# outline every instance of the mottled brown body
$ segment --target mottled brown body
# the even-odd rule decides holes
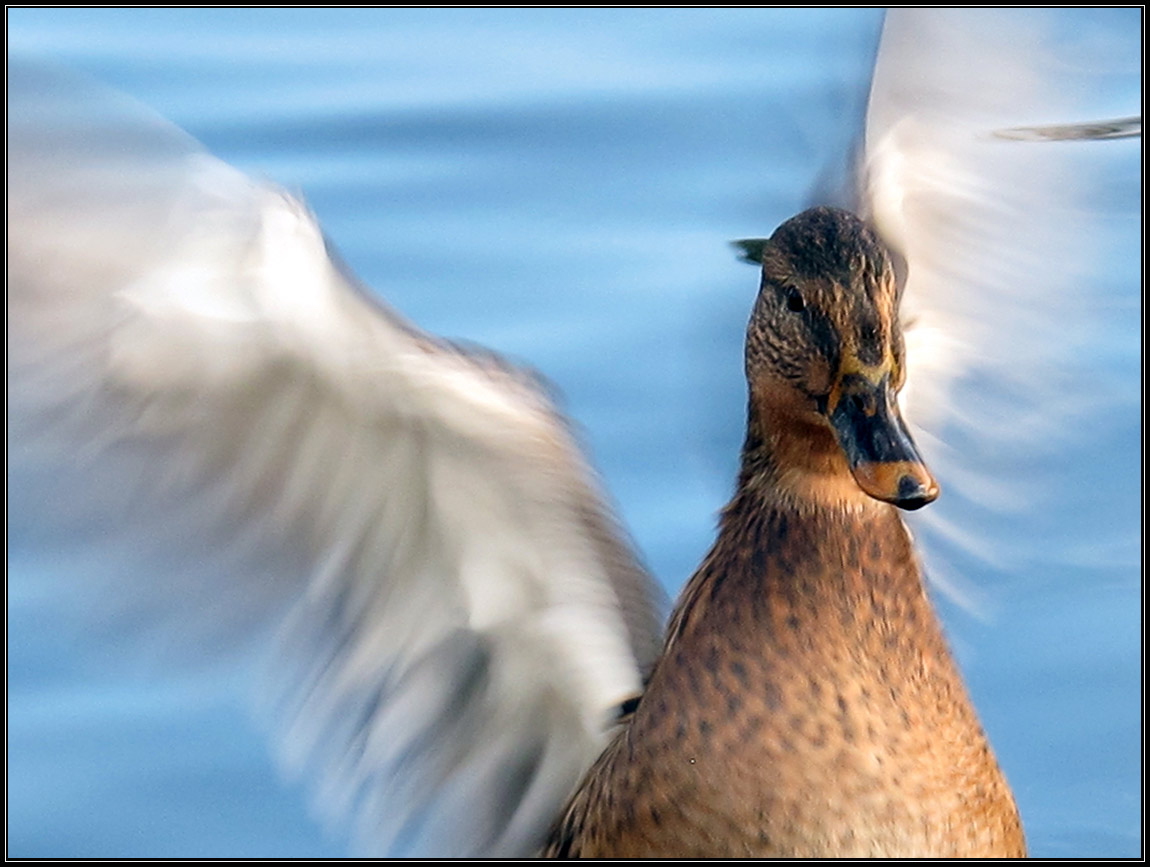
[[[718,540],[685,590],[669,628],[666,646],[635,713],[594,766],[552,832],[543,854],[561,857],[646,857],[1025,856],[1025,843],[1017,808],[982,730],[931,607],[910,538],[895,506],[912,510],[933,501],[939,491],[903,424],[896,397],[905,376],[896,284],[889,258],[871,230],[848,212],[819,207],[786,222],[762,248],[763,280],[747,334],[748,428],[737,492],[723,514]]]
[[[766,506],[745,493],[727,508],[719,541],[687,589],[667,649],[633,718],[596,765],[553,836],[547,855],[576,857],[857,856],[1023,856],[1026,849],[1017,810],[966,694],[927,598],[906,531],[893,507],[878,504],[858,512],[814,512]]]

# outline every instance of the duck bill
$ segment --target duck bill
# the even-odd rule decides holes
[[[876,384],[858,373],[844,376],[828,408],[828,417],[856,482],[863,491],[872,497],[907,510],[918,509],[936,499],[939,492],[938,485],[920,457],[901,416],[886,373]]]

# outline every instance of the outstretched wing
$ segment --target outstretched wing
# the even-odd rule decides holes
[[[909,376],[905,399],[908,417],[925,431],[924,447],[945,489],[996,511],[1042,500],[1042,491],[1022,489],[1023,463],[1044,451],[1065,448],[1114,397],[1105,384],[1090,380],[1086,349],[1099,341],[1100,279],[1105,252],[1098,247],[1106,217],[1099,206],[1108,149],[1130,148],[1132,144],[1049,139],[1092,139],[1132,133],[1133,119],[1093,124],[1114,81],[1114,63],[1105,37],[1042,10],[895,9],[887,14],[871,87],[854,206],[871,219],[902,261]],[[945,521],[945,507],[922,518],[929,523]],[[994,548],[983,539],[975,547]]]
[[[215,160],[180,132],[91,86],[16,65],[9,67],[9,405],[11,529],[15,545],[104,576],[118,595],[178,616],[196,634],[230,639],[266,630],[275,635],[268,680],[289,764],[315,775],[322,808],[353,820],[358,837],[374,850],[484,855],[530,853],[577,779],[600,751],[617,705],[638,691],[660,641],[657,593],[609,511],[571,433],[531,377],[494,357],[461,351],[419,332],[361,292],[331,257],[316,223],[298,201]]]

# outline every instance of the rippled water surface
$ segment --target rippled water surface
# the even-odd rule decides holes
[[[423,328],[485,344],[531,364],[556,384],[651,567],[674,594],[712,539],[714,516],[730,492],[743,421],[742,330],[757,287],[755,271],[735,261],[728,240],[766,234],[801,207],[817,177],[848,146],[863,98],[881,17],[871,11],[319,10],[9,10],[10,50],[62,61],[143,100],[238,166],[302,192],[353,270]],[[1105,263],[1086,299],[1105,323],[1082,367],[1112,399],[1080,443],[1024,467],[1045,483],[1020,514],[994,515],[972,503],[939,501],[948,519],[987,539],[977,556],[954,552],[946,572],[961,574],[965,608],[939,597],[952,641],[992,740],[1015,789],[1035,855],[1136,855],[1141,851],[1140,232],[1141,142],[1115,142],[1104,152]],[[60,618],[60,588],[39,582],[36,562],[13,561],[9,590],[9,854],[16,856],[339,855],[345,846],[309,817],[304,792],[281,781],[243,698],[243,667],[217,662],[157,676],[104,651],[114,637]],[[1079,15],[1069,26],[1115,42],[1113,87],[1100,97],[1098,116],[1131,113],[1140,105],[1140,10]]]

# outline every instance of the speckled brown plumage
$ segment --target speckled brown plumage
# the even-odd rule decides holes
[[[543,854],[560,857],[875,856],[1023,856],[1026,845],[1014,800],[987,742],[930,604],[911,542],[895,507],[874,497],[915,509],[936,494],[864,493],[847,433],[827,420],[859,374],[877,389],[870,405],[859,399],[858,417],[879,419],[873,404],[901,386],[902,349],[891,266],[876,239],[855,217],[820,208],[785,223],[765,247],[763,284],[748,331],[749,421],[737,493],[723,513],[717,542],[685,590],[669,627],[666,645],[638,707],[596,764],[553,829]],[[910,444],[897,460],[917,474],[918,457]],[[902,423],[893,407],[891,426]]]
[[[597,764],[554,837],[550,854],[573,856],[814,856],[1023,855],[1024,843],[1017,813],[946,647],[923,587],[909,539],[892,507],[879,504],[863,513],[834,515],[774,507],[745,491],[726,509],[719,541],[690,585],[663,657],[631,722]]]

